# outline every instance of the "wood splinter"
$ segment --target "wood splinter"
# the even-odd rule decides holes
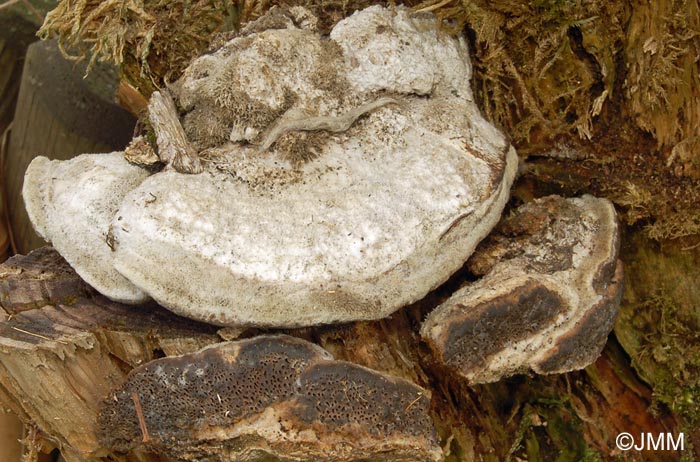
[[[294,108],[288,111],[277,120],[268,130],[263,137],[263,141],[260,143],[259,150],[264,151],[270,148],[277,140],[281,136],[285,133],[291,131],[312,131],[323,130],[336,133],[347,131],[359,117],[376,109],[391,104],[395,104],[399,103],[395,99],[387,97],[383,97],[376,100],[352,109],[339,116],[320,116],[303,118],[298,116],[298,109]]]
[[[135,408],[140,427],[142,434],[142,442],[147,443],[151,441],[151,438],[148,431],[139,398],[137,392],[133,392],[131,396],[134,403]]]
[[[148,114],[149,120],[155,132],[158,149],[158,156],[163,163],[181,173],[201,173],[203,169],[197,152],[188,141],[184,130],[180,122],[174,101],[167,90],[153,92],[148,105]]]

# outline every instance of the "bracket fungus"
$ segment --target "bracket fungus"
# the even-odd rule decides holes
[[[66,161],[51,161],[44,157],[35,158],[26,172],[23,191],[26,209],[35,229],[40,236],[51,243],[85,281],[97,290],[113,300],[128,303],[139,303],[148,299],[147,295],[116,271],[112,265],[114,244],[110,236],[110,224],[127,192],[136,187],[148,176],[147,171],[125,162],[121,152],[106,154],[85,154]]]
[[[585,367],[598,357],[612,328],[622,294],[623,282],[622,262],[618,260],[619,232],[614,207],[609,201],[588,196],[572,199],[550,196],[521,206],[501,222],[477,250],[467,263],[469,269],[481,278],[457,291],[430,314],[422,326],[421,333],[438,359],[474,383],[492,382],[530,369],[542,374],[567,372]]]
[[[517,155],[504,136],[480,116],[469,85],[471,70],[465,41],[439,32],[434,15],[373,6],[339,22],[326,38],[314,31],[314,21],[304,9],[277,10],[248,27],[219,49],[193,61],[170,90],[182,113],[175,114],[168,99],[151,102],[159,155],[167,168],[155,174],[118,175],[123,181],[114,197],[111,225],[105,242],[105,223],[85,214],[51,214],[52,226],[43,226],[37,211],[51,207],[56,196],[34,193],[42,183],[53,189],[60,181],[62,201],[92,209],[95,196],[77,186],[87,179],[81,172],[71,173],[76,185],[57,175],[64,167],[38,159],[29,167],[25,196],[33,221],[87,281],[106,296],[128,302],[140,298],[117,295],[137,288],[165,307],[185,316],[221,325],[289,327],[381,318],[425,296],[458,269],[497,222],[507,200],[517,165]],[[62,233],[75,234],[74,229],[85,229],[86,242],[61,241]],[[105,258],[70,258],[78,249]],[[132,168],[114,157],[115,170]],[[98,162],[94,155],[75,162]],[[97,275],[118,273],[119,277],[101,278]]]
[[[339,22],[326,38],[318,33],[315,18],[303,8],[275,8],[217,49],[192,61],[179,81],[153,95],[149,104],[149,136],[136,137],[124,153],[83,155],[63,163],[37,157],[27,171],[23,193],[32,223],[89,285],[113,300],[137,305],[150,297],[173,313],[224,326],[285,328],[382,318],[424,297],[465,265],[480,278],[457,291],[426,318],[420,333],[438,359],[473,383],[491,382],[519,372],[558,373],[586,366],[598,356],[611,329],[622,293],[622,267],[618,259],[618,227],[612,203],[588,196],[576,199],[544,198],[522,206],[498,224],[517,170],[517,153],[501,133],[481,117],[469,85],[471,70],[465,41],[440,32],[434,15],[372,6]],[[98,424],[101,443],[112,452],[151,451],[175,461],[233,460],[336,461],[440,461],[444,458],[429,412],[429,393],[411,382],[342,361],[316,345],[290,336],[265,336],[218,344],[191,354],[157,359],[132,370],[121,387],[102,403]]]
[[[428,414],[430,400],[423,389],[406,380],[376,372],[354,364],[334,360],[326,350],[303,340],[283,335],[261,337],[211,346],[192,354],[155,360],[131,371],[125,383],[103,402],[99,420],[99,436],[105,446],[120,452],[127,452],[137,447],[160,453],[172,461],[233,460],[328,461],[441,461],[443,456],[436,433]]]

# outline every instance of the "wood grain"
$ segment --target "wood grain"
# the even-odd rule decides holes
[[[131,115],[113,102],[114,89],[117,85],[116,77],[107,70],[97,68],[84,80],[84,70],[65,60],[60,54],[54,41],[33,43],[28,50],[20,85],[10,142],[4,167],[7,190],[7,202],[12,230],[19,253],[25,253],[45,243],[34,232],[26,213],[21,195],[24,172],[33,158],[40,155],[55,159],[67,159],[81,153],[109,152],[124,148],[131,137],[135,121]]]

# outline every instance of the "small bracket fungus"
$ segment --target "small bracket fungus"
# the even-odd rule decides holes
[[[473,383],[491,382],[530,369],[543,374],[565,372],[585,367],[598,357],[612,328],[622,295],[623,279],[622,263],[618,259],[619,242],[618,225],[613,205],[609,201],[588,196],[572,199],[551,196],[522,206],[498,225],[494,231],[479,247],[468,263],[470,270],[482,278],[458,291],[429,315],[420,332],[439,360],[457,371]]]
[[[35,229],[40,236],[51,243],[86,282],[109,298],[126,303],[140,303],[148,298],[145,293],[132,284],[114,269],[112,251],[116,243],[110,231],[110,225],[126,193],[140,184],[149,175],[146,171],[124,161],[122,152],[106,154],[86,154],[67,161],[51,161],[43,156],[35,158],[26,172],[23,193],[26,209]]]
[[[172,166],[143,180],[130,177],[119,190],[132,189],[112,212],[111,245],[93,240],[95,255],[111,254],[88,265],[69,259],[82,275],[116,272],[162,305],[182,315],[220,325],[303,326],[383,317],[421,298],[459,269],[501,216],[516,170],[518,156],[502,135],[479,115],[469,85],[471,72],[466,43],[439,32],[434,15],[372,6],[338,23],[327,38],[318,35],[309,14],[301,9],[275,10],[216,51],[195,60],[170,90],[183,113],[178,114],[167,92],[156,93],[148,106],[161,161]],[[65,194],[80,207],[90,208],[93,196],[65,183]],[[62,229],[96,226],[80,216],[60,221]],[[49,168],[39,177],[31,164],[29,181],[56,182]],[[115,287],[94,286],[108,296],[125,287],[124,281],[115,281]],[[135,144],[129,158],[143,157]],[[45,237],[54,242],[54,230],[46,228]],[[44,195],[41,200],[49,203],[55,198]],[[75,252],[64,245],[58,251]]]
[[[105,446],[124,453],[140,446],[163,455],[171,461],[195,461],[214,460],[223,462],[245,460],[314,461],[441,461],[443,456],[435,430],[428,414],[430,400],[423,389],[407,381],[348,363],[334,360],[328,352],[311,343],[288,336],[262,336],[254,339],[218,344],[193,354],[156,360],[131,371],[122,387],[104,401],[99,418],[99,437]]]

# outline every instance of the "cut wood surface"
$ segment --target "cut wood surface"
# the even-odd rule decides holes
[[[0,271],[2,280],[0,289],[5,320],[0,323],[0,394],[4,404],[28,421],[38,426],[47,437],[63,448],[66,459],[70,461],[88,460],[106,455],[95,439],[95,421],[99,403],[114,388],[122,383],[127,372],[137,365],[159,356],[180,354],[196,350],[218,340],[213,328],[183,320],[157,307],[131,307],[113,303],[91,291],[53,250],[44,247],[25,258],[13,258]]]
[[[658,415],[649,414],[652,392],[631,372],[629,360],[613,340],[598,361],[583,371],[556,376],[519,376],[493,384],[470,387],[461,379],[435,363],[416,333],[422,319],[458,282],[459,275],[439,291],[381,321],[353,323],[335,326],[266,332],[282,332],[315,342],[339,358],[414,381],[430,391],[432,417],[448,461],[556,460],[557,454],[570,454],[565,460],[579,460],[596,454],[600,460],[671,461],[680,458],[680,452],[618,453],[613,444],[619,432],[669,432],[676,434],[681,431],[675,418],[661,411]],[[42,248],[25,257],[13,257],[0,267],[0,351],[0,402],[39,430],[41,435],[61,448],[66,461],[159,461],[158,456],[137,449],[128,454],[111,454],[96,438],[96,421],[100,403],[122,384],[132,368],[160,357],[189,353],[219,341],[256,336],[264,331],[253,329],[242,332],[230,328],[220,329],[178,317],[155,305],[127,306],[108,301],[84,284],[52,248]]]
[[[54,159],[67,159],[81,153],[108,152],[123,149],[131,138],[135,122],[132,116],[113,102],[117,79],[113,70],[94,68],[88,78],[84,79],[84,67],[67,61],[61,55],[54,41],[32,43],[27,52],[4,170],[7,192],[7,205],[18,252],[25,253],[44,243],[33,230],[26,213],[21,195],[24,173],[28,165],[34,157],[41,155]]]

